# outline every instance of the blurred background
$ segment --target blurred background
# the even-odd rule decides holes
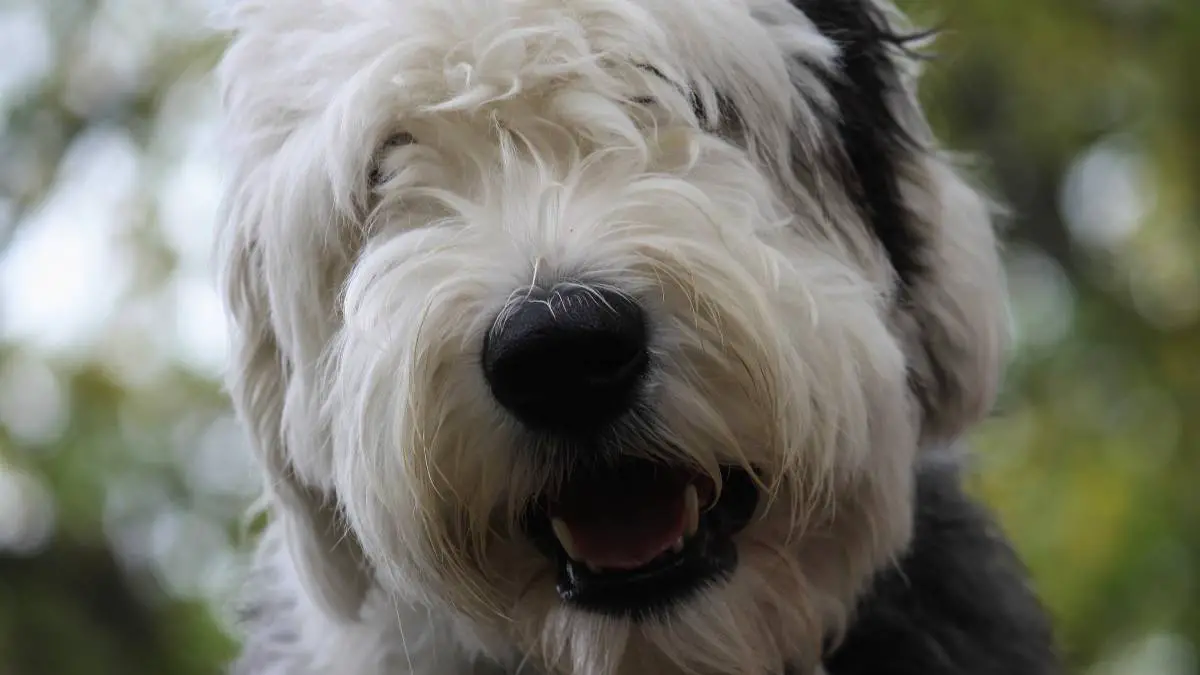
[[[0,0],[0,507],[0,675],[216,675],[232,651],[229,604],[247,548],[238,523],[258,484],[217,382],[225,355],[223,316],[212,286],[209,250],[220,181],[214,146],[215,95],[209,75],[222,41],[202,30],[206,0]],[[946,27],[923,92],[935,125],[951,146],[979,156],[978,171],[1017,215],[1005,235],[1019,345],[1000,409],[975,439],[981,471],[974,488],[999,511],[1051,608],[1073,675],[1200,675],[1200,237],[1200,3],[1195,0],[910,0],[906,9]]]

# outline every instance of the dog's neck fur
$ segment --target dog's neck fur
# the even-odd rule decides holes
[[[1058,671],[1049,621],[1028,582],[1027,572],[989,512],[965,493],[959,459],[933,455],[919,465],[915,512],[915,529],[912,544],[896,566],[881,571],[860,604],[844,640],[825,656],[826,675],[1047,675]]]

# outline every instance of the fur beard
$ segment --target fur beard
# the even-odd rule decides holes
[[[960,473],[961,457],[943,452],[923,458],[917,472],[914,538],[895,565],[878,571],[855,607],[843,634],[829,634],[815,644],[800,631],[791,651],[813,656],[790,661],[784,675],[1054,675],[1061,671],[1048,618],[1030,586],[1025,569],[986,509],[963,494]],[[248,589],[252,608],[245,616],[248,642],[231,675],[319,675],[334,671],[357,675],[442,674],[536,675],[540,671],[515,653],[497,663],[481,646],[466,650],[454,638],[456,631],[436,609],[391,605],[382,597],[373,597],[358,628],[312,621],[321,614],[297,604],[304,596],[276,533],[269,533],[264,543],[258,571]],[[758,612],[739,615],[737,598],[767,596],[779,607],[802,607],[811,604],[792,588],[753,588],[752,582],[712,597],[714,602],[679,619],[696,621],[698,631],[672,634],[663,651],[612,658],[629,642],[629,626],[614,640],[611,627],[595,620],[590,652],[580,653],[575,673],[603,672],[636,675],[682,672],[675,664],[709,652],[730,635],[769,635],[776,632],[757,625]],[[779,672],[733,662],[724,670],[694,672]],[[687,654],[664,660],[662,654]],[[711,659],[720,663],[727,654]]]

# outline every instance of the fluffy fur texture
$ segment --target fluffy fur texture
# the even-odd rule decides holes
[[[970,569],[1008,555],[943,476],[919,491],[923,450],[957,437],[987,412],[997,388],[1005,342],[1003,283],[987,206],[936,146],[914,97],[916,70],[900,15],[881,0],[235,0],[225,18],[234,36],[222,66],[231,169],[220,258],[236,332],[230,389],[266,475],[271,522],[261,545],[246,650],[234,671],[248,675],[373,675],[486,673],[808,675],[875,614],[858,606],[897,563],[939,556],[912,544],[917,501],[955,523],[932,540],[968,547],[946,569],[982,584],[973,603],[1002,602],[994,593],[1021,592],[1019,573],[990,585]],[[516,525],[529,500],[562,478],[562,467],[527,450],[546,441],[527,432],[490,398],[479,361],[483,336],[525,293],[569,285],[613,290],[636,300],[650,316],[653,364],[637,424],[612,434],[615,451],[693,466],[720,482],[720,465],[751,466],[760,480],[760,513],[737,538],[738,570],[659,620],[638,622],[588,614],[559,602],[550,565]],[[933,660],[923,673],[1042,672],[968,668],[990,657],[982,651],[958,669]],[[866,672],[844,647],[827,667],[830,674]],[[1036,605],[1013,614],[997,607],[999,625],[1037,619]]]

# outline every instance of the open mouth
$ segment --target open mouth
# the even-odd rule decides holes
[[[527,516],[525,529],[542,552],[558,564],[558,592],[563,601],[580,608],[603,614],[640,618],[663,611],[701,589],[732,574],[737,565],[737,550],[732,537],[747,525],[757,505],[757,489],[751,476],[739,467],[723,467],[720,495],[710,477],[701,473],[646,460],[625,459],[613,465],[574,472],[555,494],[540,498]]]

